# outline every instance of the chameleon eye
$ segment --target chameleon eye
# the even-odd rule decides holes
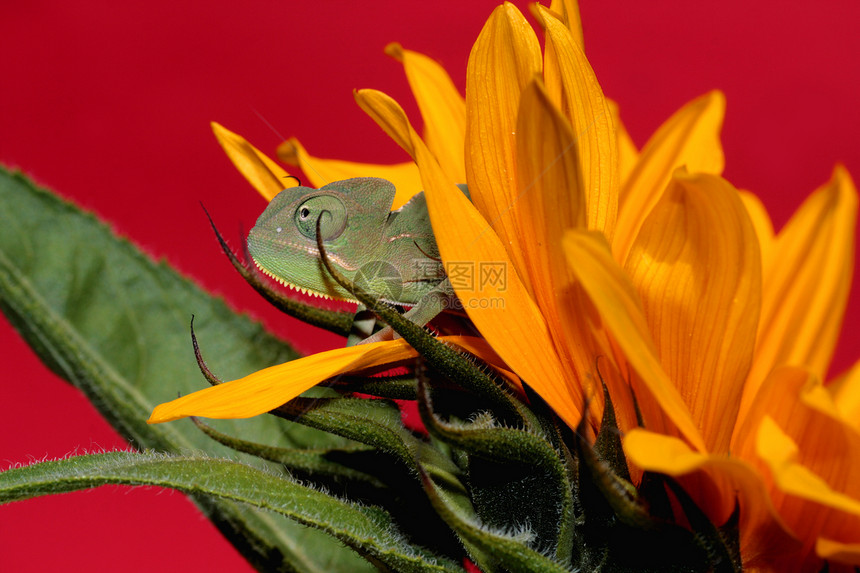
[[[339,199],[330,195],[318,195],[307,200],[296,210],[296,226],[302,234],[312,240],[316,240],[316,234],[317,220],[320,219],[321,233],[324,241],[330,241],[340,236],[345,229],[347,219],[345,207]]]

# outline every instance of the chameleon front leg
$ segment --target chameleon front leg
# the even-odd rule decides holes
[[[424,326],[446,309],[452,308],[456,300],[456,296],[448,279],[446,278],[426,294],[409,310],[403,316],[419,326]],[[363,344],[398,338],[398,336],[390,326],[385,326],[384,328],[358,343]]]

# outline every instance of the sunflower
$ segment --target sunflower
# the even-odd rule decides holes
[[[505,286],[477,283],[453,286],[479,336],[447,339],[529,384],[571,428],[585,415],[590,433],[598,431],[603,407],[601,379],[609,389],[635,482],[645,470],[674,476],[714,523],[725,524],[739,507],[742,557],[746,568],[820,568],[823,561],[860,566],[860,366],[824,385],[850,290],[857,194],[848,172],[837,166],[830,181],[812,195],[776,235],[766,211],[754,195],[737,189],[720,176],[724,163],[719,134],[726,105],[721,92],[708,93],[680,108],[638,151],[624,130],[616,105],[605,97],[585,54],[576,2],[533,7],[545,39],[543,52],[535,32],[516,8],[506,3],[493,12],[472,48],[466,72],[466,98],[461,97],[445,70],[428,58],[392,43],[386,52],[402,63],[425,124],[420,138],[398,104],[380,91],[357,90],[357,102],[414,160],[390,167],[313,158],[296,139],[283,143],[277,155],[289,165],[301,167],[314,186],[349,177],[374,175],[391,179],[399,188],[394,209],[423,188],[443,262],[491,262],[506,268]],[[278,366],[157,406],[149,422],[162,422],[186,416],[245,417],[267,412],[330,376],[398,362],[416,354],[404,341],[398,340],[329,351]],[[263,196],[270,199],[283,188],[286,171],[240,137],[215,124],[216,135],[233,162]],[[467,182],[472,202],[455,186]],[[487,297],[497,297],[502,304],[481,305]]]

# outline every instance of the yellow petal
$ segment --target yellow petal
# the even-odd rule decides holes
[[[395,185],[396,193],[391,210],[396,210],[408,201],[414,195],[421,190],[420,177],[417,167],[412,161],[391,165],[368,164],[312,157],[295,137],[280,144],[277,150],[278,158],[288,164],[301,168],[308,178],[312,187],[321,187],[332,182],[357,177],[377,177],[385,179]]]
[[[639,152],[620,118],[620,109],[617,103],[611,100],[607,100],[612,116],[612,122],[615,127],[616,139],[618,150],[617,156],[618,158],[619,180],[620,185],[624,185],[638,162],[639,158]]]
[[[623,262],[645,218],[659,199],[675,170],[685,165],[690,173],[700,172],[720,174],[724,166],[724,158],[719,137],[725,110],[725,96],[720,92],[714,91],[688,103],[661,126],[641,151],[638,164],[625,182],[619,196],[619,213],[613,245],[613,251],[619,261]]]
[[[817,540],[815,549],[818,556],[824,559],[854,566],[855,567],[860,567],[860,543],[842,543],[829,539],[820,536]]]
[[[742,408],[747,408],[770,369],[783,364],[803,366],[824,380],[838,338],[851,284],[854,254],[854,236],[857,212],[857,192],[846,170],[837,166],[830,182],[810,196],[778,235],[770,257],[771,263],[764,273],[764,295],[755,362],[751,373]]]
[[[586,227],[587,202],[580,173],[575,137],[566,119],[549,99],[540,80],[536,79],[523,91],[518,115],[517,132],[517,175],[522,196],[513,207],[526,240],[521,243],[528,274],[532,277],[535,300],[547,321],[557,351],[597,406],[590,410],[598,424],[602,408],[602,391],[593,372],[596,356],[603,354],[596,339],[589,301],[580,291],[561,244],[562,236],[567,229]]]
[[[581,17],[577,0],[552,0],[549,9],[559,15],[564,23],[568,28],[573,39],[582,51],[584,51],[584,40]]]
[[[317,384],[334,376],[398,362],[414,357],[418,354],[402,339],[393,340],[332,350],[315,354],[261,370],[243,378],[201,390],[156,407],[147,423],[162,423],[189,416],[196,416],[212,418],[247,418],[267,412],[281,405]],[[441,339],[487,357],[494,355],[484,341],[470,337],[458,337],[454,336]]]
[[[819,534],[845,543],[860,543],[860,499],[845,494],[831,487],[826,480],[798,461],[800,450],[796,442],[780,428],[772,418],[765,416],[761,422],[757,435],[757,453],[768,466],[779,489],[786,494],[800,499],[782,502],[781,513],[801,538],[811,545]]]
[[[410,132],[410,127],[403,122],[403,111],[399,104],[389,96],[377,90],[369,89],[354,90],[354,96],[359,106],[403,149],[415,160],[415,155]]]
[[[746,210],[736,190],[720,177],[704,174],[689,175],[679,170],[661,198],[644,222],[627,258],[625,269],[642,299],[644,310],[662,365],[684,398],[710,452],[727,453],[746,378],[753,356],[761,297],[761,264],[756,235]]]
[[[575,137],[566,120],[550,101],[540,81],[533,81],[523,92],[518,115],[517,130],[517,175],[521,196],[514,206],[524,234],[529,239],[521,244],[529,275],[535,279],[533,283],[537,301],[546,312],[551,324],[561,324],[557,305],[564,304],[563,291],[574,281],[560,243],[562,235],[568,228],[584,228],[586,221],[586,200],[577,153]]]
[[[843,421],[830,394],[815,376],[798,367],[780,367],[773,370],[762,386],[733,443],[733,454],[759,467],[761,472],[768,476],[773,501],[784,520],[811,552],[815,538],[821,535],[842,542],[860,542],[860,433]]]
[[[466,183],[464,156],[464,148],[466,124],[466,110],[465,101],[442,66],[430,58],[419,53],[403,49],[397,42],[387,45],[385,52],[404,64],[404,70],[424,121],[424,140],[450,178],[459,183]]]
[[[261,370],[243,378],[201,390],[155,407],[147,423],[162,423],[190,416],[213,418],[247,418],[267,412],[281,405],[322,381],[339,374],[390,363],[413,357],[417,354],[403,339],[349,347],[319,353]]]
[[[767,268],[772,255],[772,250],[774,242],[774,229],[769,215],[761,200],[751,192],[740,190],[740,196],[746,208],[756,232],[759,242],[761,252],[762,264],[763,269]]]
[[[834,489],[850,496],[860,504],[860,432],[850,425],[845,423],[831,395],[823,386],[818,378],[811,374],[807,374],[807,379],[797,378],[794,386],[784,381],[774,388],[774,393],[779,392],[781,396],[771,395],[767,400],[769,406],[769,415],[798,445],[801,451],[798,461],[822,478]]]
[[[577,145],[569,151],[577,153],[588,204],[588,228],[601,231],[611,240],[617,216],[618,198],[618,176],[617,145],[612,112],[593,71],[581,48],[571,36],[569,29],[546,8],[538,6],[541,22],[545,28],[546,42],[544,75],[550,99],[570,121]]]
[[[662,473],[676,478],[690,495],[715,523],[722,524],[734,510],[736,498],[740,504],[740,541],[744,568],[752,571],[762,566],[775,571],[794,565],[791,561],[781,561],[793,558],[801,545],[791,536],[770,500],[764,484],[755,469],[743,461],[720,455],[711,455],[692,451],[687,444],[677,438],[638,429],[629,431],[623,441],[624,450],[632,462],[645,470]]]
[[[219,124],[212,122],[211,126],[218,141],[232,162],[241,173],[268,202],[284,189],[299,185],[287,172],[240,136],[228,130]]]
[[[435,158],[414,130],[398,103],[383,93],[373,90],[357,90],[355,94],[357,102],[418,162],[435,236],[451,283],[469,317],[484,337],[510,367],[545,399],[568,424],[576,426],[582,410],[582,394],[579,388],[570,389],[570,376],[564,374],[544,318],[528,293],[499,238],[475,207],[444,173]]]
[[[692,419],[689,409],[658,360],[655,347],[637,294],[624,272],[614,260],[604,236],[596,232],[571,230],[564,235],[564,247],[571,267],[632,367],[640,376],[645,387],[637,395],[647,426],[668,433],[673,430],[663,422],[663,416],[667,417],[694,448],[700,451],[706,450],[704,441]],[[653,396],[654,405],[648,396]]]
[[[358,90],[355,94],[357,103],[387,131],[418,162],[434,234],[452,285],[472,322],[507,364],[548,402],[568,424],[576,426],[582,409],[582,394],[580,389],[570,389],[544,319],[522,282],[499,238],[475,207],[449,179],[410,124],[402,108],[389,96],[374,90]]]
[[[856,430],[860,431],[860,361],[856,361],[850,370],[835,380],[828,388],[832,396],[837,409],[842,417],[844,422],[853,426]]]
[[[567,424],[574,426],[579,422],[582,410],[582,390],[572,386],[572,376],[564,371],[555,350],[546,322],[524,286],[499,238],[475,207],[444,173],[435,158],[411,126],[402,109],[391,98],[370,90],[362,90],[355,95],[361,106],[373,107],[374,113],[385,109],[384,120],[396,136],[404,141],[404,148],[413,153],[420,169],[430,216],[439,249],[453,287],[469,317],[490,345],[507,365],[551,405]]]
[[[525,87],[541,69],[540,47],[531,27],[520,12],[511,4],[507,3],[496,8],[483,28],[471,51],[467,67],[466,94],[467,118],[466,145],[466,174],[472,201],[488,223],[492,226],[518,270],[524,268],[520,243],[524,238],[511,209],[518,199],[516,176],[516,125],[520,94]],[[529,276],[521,275],[527,289],[531,288]]]

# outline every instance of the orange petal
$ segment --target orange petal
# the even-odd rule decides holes
[[[546,322],[519,278],[499,238],[470,201],[448,178],[426,146],[411,126],[402,110],[398,106],[399,114],[396,122],[392,121],[393,129],[398,133],[409,134],[410,144],[421,172],[431,220],[439,249],[452,285],[469,317],[490,345],[511,369],[515,372],[552,406],[565,422],[572,426],[578,424],[582,410],[582,391],[572,385],[572,376],[564,371],[554,348]],[[391,99],[387,105],[397,106]]]
[[[824,380],[838,338],[847,301],[853,272],[854,238],[857,210],[857,192],[846,170],[837,166],[830,182],[810,196],[778,235],[770,258],[771,264],[765,269],[763,303],[755,361],[745,395],[743,408],[747,408],[767,374],[776,366],[785,364],[803,366]]]
[[[584,51],[584,40],[582,24],[579,8],[577,0],[552,0],[549,9],[560,16],[562,20],[569,30],[571,36],[579,48]]]
[[[340,374],[390,363],[416,356],[416,352],[403,339],[342,348],[315,354],[261,370],[243,378],[201,390],[155,407],[147,423],[167,422],[189,416],[196,416],[212,418],[247,418],[267,412],[281,405],[322,381]]]
[[[620,118],[620,108],[616,102],[606,99],[612,114],[612,122],[615,127],[616,138],[618,150],[619,183],[623,186],[638,162],[639,158],[639,152]]]
[[[354,90],[354,96],[359,106],[403,149],[414,159],[415,155],[410,132],[411,128],[403,123],[403,111],[399,104],[389,96],[381,91],[370,89]]]
[[[790,566],[793,553],[800,550],[800,544],[793,539],[770,501],[764,484],[755,469],[743,461],[720,455],[711,455],[692,451],[687,444],[677,438],[634,428],[623,439],[624,450],[632,462],[647,471],[658,472],[676,478],[701,508],[718,524],[723,523],[734,511],[736,496],[740,506],[740,520],[741,552],[745,569],[754,570],[759,567],[769,570],[782,570],[777,565]]]
[[[418,354],[402,339],[393,340],[332,350],[315,354],[261,370],[243,378],[201,390],[156,407],[147,423],[162,423],[189,416],[196,416],[212,418],[247,418],[267,412],[281,405],[317,384],[334,376],[398,362],[414,357]],[[484,341],[470,337],[452,337],[439,338],[494,361],[494,354]]]
[[[312,187],[321,187],[332,182],[357,177],[377,177],[385,179],[395,185],[396,193],[391,210],[396,210],[421,190],[420,177],[417,167],[412,161],[391,165],[367,164],[320,158],[311,156],[296,138],[291,138],[278,146],[277,152],[278,158],[290,165],[300,167],[308,178]]]
[[[751,192],[740,190],[740,196],[746,208],[756,232],[756,236],[758,237],[762,261],[762,268],[767,269],[772,256],[772,250],[774,242],[774,232],[772,222],[766,209],[760,199]]]
[[[833,475],[830,480],[824,478],[803,462],[804,453],[820,457],[823,453],[810,451],[808,447],[801,447],[769,416],[764,416],[757,432],[756,447],[758,456],[766,463],[778,488],[785,495],[783,499],[776,498],[777,506],[786,521],[810,549],[820,536],[844,543],[860,543],[860,498],[842,492],[832,486]],[[858,477],[854,475],[842,476],[840,481]],[[817,444],[826,448],[826,442],[815,440]],[[838,458],[831,461],[838,463]]]
[[[823,537],[819,537],[816,542],[816,554],[821,558],[849,565],[856,567],[860,567],[860,543],[842,543],[828,539]],[[834,570],[831,566],[830,570]]]
[[[805,544],[807,552],[811,552],[816,538],[821,535],[840,542],[856,542],[860,541],[860,479],[860,432],[844,422],[830,394],[815,376],[798,367],[781,367],[774,369],[762,385],[733,443],[733,454],[754,464],[767,474],[774,503],[785,521]]]
[[[835,380],[828,388],[833,398],[834,403],[844,422],[854,427],[854,429],[860,431],[860,360],[854,364],[850,370]]]
[[[483,28],[470,54],[467,69],[466,94],[467,118],[466,145],[466,174],[472,201],[498,235],[518,270],[524,267],[520,243],[524,237],[511,210],[519,195],[516,182],[516,124],[521,92],[541,69],[540,47],[532,28],[514,5],[507,3],[496,8]],[[529,291],[531,287],[528,276],[523,274],[521,278]]]
[[[241,173],[268,202],[284,189],[299,185],[287,172],[240,136],[228,130],[219,124],[212,121],[211,126],[218,141],[232,162]]]
[[[410,86],[424,121],[424,140],[450,178],[459,183],[466,183],[464,156],[464,147],[466,124],[466,110],[465,101],[442,66],[430,58],[419,53],[403,49],[397,42],[387,45],[385,52],[402,63]]]
[[[664,368],[682,395],[711,453],[727,453],[746,378],[753,356],[761,297],[761,264],[756,235],[746,210],[736,190],[720,177],[704,174],[689,175],[679,170],[661,198],[644,222],[627,258],[625,269],[642,299],[646,318]]]
[[[419,165],[435,236],[452,285],[469,317],[504,362],[540,394],[569,425],[576,426],[581,412],[581,389],[569,387],[571,377],[565,374],[554,348],[545,320],[525,288],[498,237],[474,206],[444,173],[435,158],[411,126],[402,109],[393,99],[376,90],[360,90],[355,93],[358,104],[380,123],[414,157]]]
[[[653,406],[646,395],[637,395],[646,423],[652,428],[670,431],[662,420],[664,415],[668,417],[681,434],[699,451],[706,451],[705,443],[691,416],[686,404],[659,362],[647,323],[643,314],[639,297],[623,271],[615,261],[604,236],[596,232],[572,230],[564,235],[564,247],[571,267],[621,349],[628,362],[641,378],[645,388],[643,392],[651,396],[659,407]]]
[[[571,228],[584,228],[586,221],[586,201],[576,147],[575,137],[566,120],[551,102],[541,82],[535,80],[522,93],[517,124],[517,174],[521,196],[514,206],[524,234],[529,240],[523,241],[521,245],[539,305],[546,310],[551,324],[561,325],[557,304],[563,304],[562,291],[574,281],[560,243],[565,230]]]
[[[593,71],[581,48],[571,36],[569,29],[546,8],[538,6],[539,17],[545,29],[546,42],[544,75],[550,99],[569,120],[576,139],[576,147],[570,151],[577,153],[588,204],[588,228],[601,231],[611,240],[614,231],[618,204],[618,175],[617,146],[612,112]]]
[[[724,166],[724,158],[719,137],[725,110],[725,97],[721,92],[713,91],[690,102],[677,112],[659,128],[641,151],[638,164],[625,182],[619,196],[619,211],[616,232],[613,242],[613,251],[620,262],[624,260],[645,218],[661,196],[673,173],[678,167],[686,166],[689,173],[701,172],[720,174]]]
[[[549,325],[556,350],[583,386],[587,395],[596,398],[597,407],[591,410],[598,425],[602,408],[602,390],[599,385],[591,386],[597,378],[594,374],[595,357],[604,353],[599,347],[588,299],[583,295],[569,266],[560,240],[568,228],[585,228],[587,204],[581,177],[575,138],[567,120],[551,102],[540,81],[536,79],[523,91],[518,115],[517,132],[517,175],[522,196],[514,206],[523,234],[530,239],[521,243],[529,275],[532,279],[535,299]]]

